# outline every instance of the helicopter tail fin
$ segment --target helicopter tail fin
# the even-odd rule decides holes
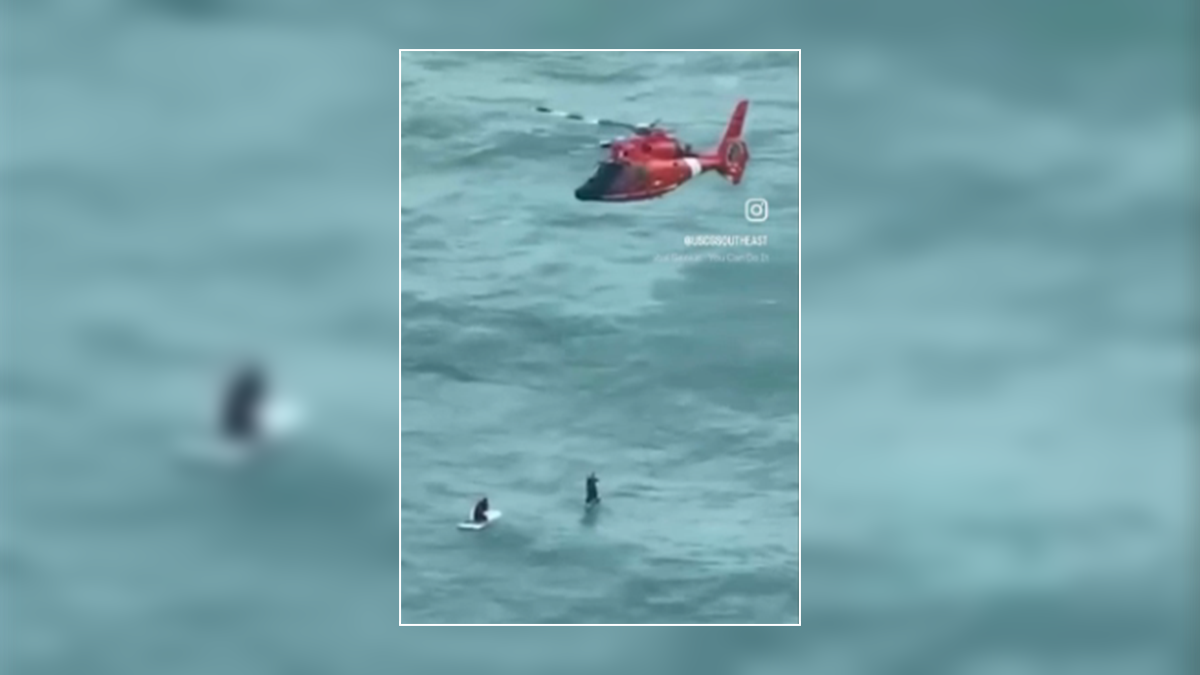
[[[722,161],[717,171],[728,180],[735,185],[740,183],[750,158],[748,148],[742,137],[744,127],[750,101],[742,100],[737,104],[718,149],[718,154]]]

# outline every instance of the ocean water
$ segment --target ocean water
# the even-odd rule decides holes
[[[727,54],[404,54],[402,58],[402,299],[401,608],[404,623],[797,623],[799,616],[799,254],[799,57],[795,52]],[[577,202],[572,193],[595,167],[602,131],[534,114],[534,105],[548,104],[612,118],[662,119],[696,147],[716,145],[738,97],[752,99],[746,134],[753,158],[745,180],[737,189],[716,176],[702,176],[666,198],[647,203],[603,205]],[[705,234],[766,235],[766,246],[723,251],[688,249],[685,237]],[[505,517],[485,532],[464,534],[454,527],[483,493]],[[596,513],[582,513],[584,477],[598,472],[603,503]],[[748,224],[743,205],[751,196],[771,201],[770,222]]]
[[[988,8],[927,2],[888,5],[869,25],[834,15],[821,15],[805,72],[805,209],[803,249],[804,445],[804,660],[846,673],[1194,673],[1197,254],[1197,118],[1193,14],[1184,3],[991,3]]]
[[[399,653],[392,636],[397,560],[397,359],[396,232],[393,65],[372,60],[369,48],[329,32],[247,25],[231,16],[210,24],[143,6],[97,7],[82,19],[29,7],[14,9],[21,30],[9,45],[18,52],[6,99],[3,369],[0,398],[4,421],[2,671],[16,675],[86,673],[94,675],[366,672]],[[248,356],[268,363],[289,395],[308,411],[305,428],[262,465],[240,472],[210,461],[217,391],[233,365]]]
[[[1031,3],[875,2],[626,3],[214,0],[9,1],[0,5],[4,49],[0,200],[0,382],[3,470],[0,480],[0,670],[6,673],[158,675],[180,673],[562,672],[1060,675],[1193,673],[1195,372],[1196,11],[1184,0]],[[359,337],[315,337],[334,303],[372,305],[364,315],[390,317],[389,278],[370,282],[369,252],[319,286],[248,282],[320,217],[374,249],[396,224],[394,48],[447,47],[807,47],[809,246],[804,248],[809,390],[805,629],[593,629],[545,634],[546,629],[387,629],[394,614],[391,419],[381,379],[393,363]],[[263,353],[313,412],[297,451],[245,481],[178,461],[204,433],[214,382],[243,352]],[[640,116],[647,110],[610,81],[549,102],[600,114]],[[724,115],[717,80],[701,108],[671,110],[672,121],[702,142]],[[571,183],[594,135],[579,130],[579,155],[550,153],[573,164],[551,179]],[[671,200],[720,194],[721,183],[696,182]],[[542,121],[519,127],[560,143],[566,130]],[[301,266],[322,267],[333,235]],[[564,513],[580,497],[563,481]],[[479,603],[462,612],[476,619],[494,610]],[[456,501],[443,514],[453,520],[466,509]]]

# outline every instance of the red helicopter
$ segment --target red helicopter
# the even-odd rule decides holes
[[[576,114],[538,107],[536,111],[600,126],[623,128],[632,132],[632,136],[619,138],[600,144],[610,152],[591,177],[575,191],[576,198],[583,201],[635,201],[660,197],[676,189],[689,180],[705,172],[715,171],[735,185],[740,183],[750,156],[742,135],[749,104],[747,100],[740,100],[736,106],[723,137],[717,147],[707,152],[694,152],[691,146],[679,142],[669,131],[658,126],[658,121],[648,124],[632,124],[610,120],[589,118]]]

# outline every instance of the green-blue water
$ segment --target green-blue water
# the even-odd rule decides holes
[[[392,657],[397,563],[397,367],[396,222],[394,64],[373,59],[370,48],[322,30],[248,25],[232,17],[211,24],[150,12],[97,12],[99,23],[74,24],[27,10],[17,42],[19,75],[5,86],[12,93],[3,180],[6,197],[4,371],[5,632],[0,642],[14,673],[87,673],[96,675],[368,672],[372,663]],[[233,472],[191,458],[210,447],[217,390],[231,365],[248,355],[263,359],[310,412],[307,430],[260,471]],[[68,50],[57,37],[75,35]]]
[[[404,623],[794,623],[798,620],[799,336],[798,240],[799,58],[794,53],[728,54],[406,54],[402,61],[402,607]],[[602,154],[595,147],[603,132],[533,115],[535,105],[548,103],[636,120],[662,116],[688,143],[714,147],[739,96],[753,100],[745,134],[753,157],[746,180],[736,189],[715,175],[702,176],[667,198],[649,203],[602,205],[577,202],[572,195]],[[464,535],[453,528],[482,492],[506,517],[480,535]],[[688,249],[685,237],[704,234],[766,235],[766,246],[722,251]],[[604,502],[599,512],[583,518],[584,477],[598,471]],[[753,196],[771,201],[770,222],[747,224],[744,203]],[[745,262],[713,262],[719,254]]]
[[[806,201],[803,238],[804,468],[805,655],[833,672],[972,673],[1192,673],[1189,633],[1194,627],[1195,461],[1197,142],[1193,16],[1184,3],[1103,3],[888,3],[870,24],[822,15],[804,72]]]
[[[12,2],[3,3],[2,210],[2,576],[4,673],[72,674],[475,672],[724,673],[1169,674],[1195,672],[1188,653],[1193,613],[1193,504],[1196,166],[1195,9],[1185,0],[1074,2],[613,3],[144,0]],[[393,634],[394,500],[389,340],[397,303],[381,258],[396,231],[394,48],[447,47],[804,47],[809,215],[803,269],[809,394],[804,535],[807,628],[656,631],[511,629],[496,633],[404,628]],[[243,353],[265,354],[312,410],[308,435],[268,471],[231,477],[178,460],[205,432],[214,381]],[[718,129],[727,95],[762,71],[714,76],[706,99],[679,93],[689,80],[626,87],[604,81],[544,93],[548,103],[609,115],[661,114],[701,142]],[[498,139],[516,163],[529,163],[516,141],[563,162],[527,189],[558,196],[589,160],[587,132],[522,119],[520,137]],[[604,308],[626,304],[650,336],[669,331],[663,305],[678,308],[690,281],[645,288],[610,256],[582,273],[608,279]],[[532,461],[576,429],[556,398],[543,419],[489,421],[488,436],[529,433]],[[579,468],[550,461],[524,476],[574,509]],[[446,614],[566,616],[563,597],[542,605],[444,603]],[[717,229],[710,216],[728,185],[700,181],[652,208],[670,213],[692,199],[709,208],[695,227]],[[677,349],[665,364],[674,384],[706,387],[696,354]],[[604,243],[589,225],[545,214],[555,238],[567,229],[610,253],[632,225]],[[450,476],[438,524],[461,516],[468,480]],[[604,587],[637,562],[628,538],[599,576]],[[485,130],[448,150],[491,164]],[[545,279],[529,279],[538,292],[568,298],[578,287]],[[535,519],[564,534],[579,531],[553,510]],[[762,611],[769,603],[716,604],[715,614]],[[461,374],[492,368],[485,353],[464,358]],[[527,377],[552,384],[555,372],[528,361]],[[587,365],[619,359],[555,348]],[[645,429],[634,423],[613,432],[610,448]],[[462,398],[462,421],[487,410],[476,399]],[[601,317],[575,326],[611,340]],[[513,515],[542,508],[544,500],[519,497]],[[557,549],[527,537],[543,566]],[[478,558],[448,574],[490,574]],[[634,415],[641,392],[629,402],[599,415]],[[624,375],[596,366],[597,377],[616,388]],[[728,326],[697,334],[710,350]],[[563,254],[532,249],[516,265]],[[503,473],[480,465],[472,484]],[[583,603],[592,617],[622,610]],[[715,309],[682,307],[689,321]],[[685,613],[676,596],[662,613]]]

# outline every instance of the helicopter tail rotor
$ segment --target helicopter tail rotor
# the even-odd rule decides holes
[[[749,149],[743,138],[743,132],[749,105],[748,101],[740,100],[735,108],[722,139],[717,149],[717,153],[720,163],[716,170],[734,185],[740,184],[750,157]]]

